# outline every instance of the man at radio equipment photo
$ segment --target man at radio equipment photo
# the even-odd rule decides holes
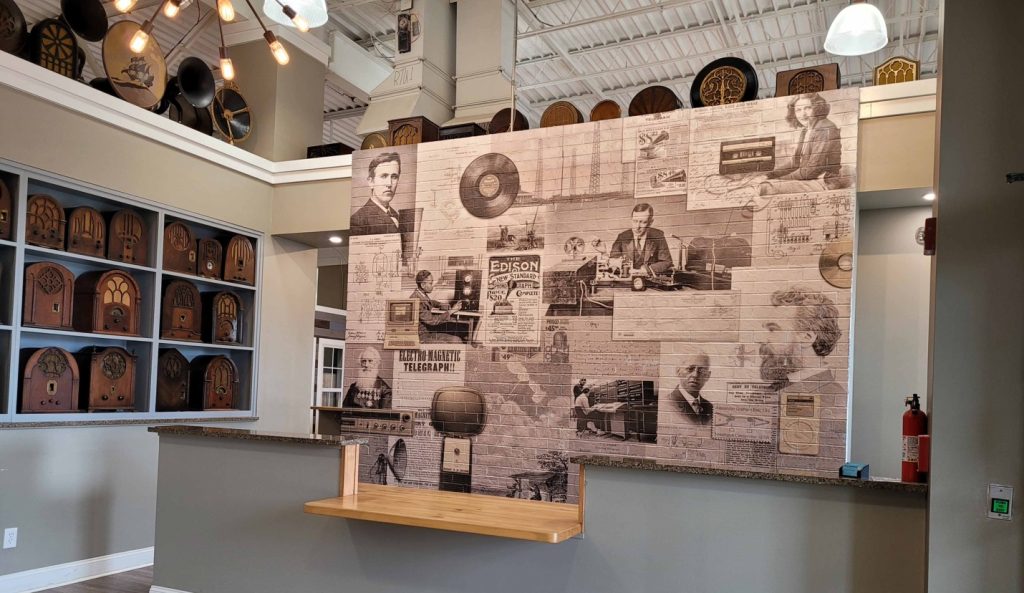
[[[654,219],[654,209],[648,202],[635,205],[631,214],[631,228],[620,233],[613,243],[609,258],[622,258],[631,265],[631,270],[638,270],[645,275],[657,275],[666,273],[672,266],[672,259],[670,250],[664,234],[661,230],[652,227]]]
[[[421,343],[464,343],[463,338],[453,332],[461,332],[465,334],[469,328],[453,320],[452,316],[462,310],[462,300],[457,301],[454,305],[448,305],[436,300],[430,296],[434,289],[434,281],[432,273],[427,270],[419,270],[415,277],[417,287],[409,297],[419,300],[420,305],[419,318],[419,334]]]

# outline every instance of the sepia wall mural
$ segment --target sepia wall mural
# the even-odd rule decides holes
[[[769,472],[832,475],[845,460],[859,92],[850,89],[629,118],[358,152],[354,154],[345,407],[360,418],[411,418],[404,429],[363,427],[374,435],[360,473],[366,481],[558,501],[574,500],[576,474],[567,457],[575,452],[633,456],[713,467]]]

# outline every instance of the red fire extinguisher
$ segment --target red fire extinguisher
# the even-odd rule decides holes
[[[912,397],[906,399],[906,404],[910,408],[903,414],[903,422],[902,435],[903,439],[902,454],[902,480],[906,482],[925,482],[926,474],[919,471],[920,452],[919,441],[920,435],[927,434],[927,414],[921,410],[918,394],[913,394]]]

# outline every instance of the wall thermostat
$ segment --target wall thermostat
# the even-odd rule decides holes
[[[995,484],[990,484],[988,495],[988,510],[987,514],[988,518],[1007,520],[1011,520],[1013,487]]]

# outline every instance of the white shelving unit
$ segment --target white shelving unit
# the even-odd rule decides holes
[[[251,419],[256,417],[257,371],[264,235],[260,232],[159,205],[140,198],[70,180],[54,174],[27,168],[0,159],[0,177],[12,194],[12,240],[0,240],[0,361],[5,362],[10,372],[0,375],[0,428],[33,427],[68,423],[112,424],[194,420]],[[22,326],[25,266],[40,261],[57,262],[72,271],[76,277],[87,271],[120,269],[130,274],[141,287],[140,336],[125,336]],[[21,413],[20,401],[24,360],[36,349],[53,346],[75,353],[87,347],[117,345],[137,355],[135,412]],[[25,240],[27,197],[40,193],[54,197],[66,211],[78,206],[91,206],[104,214],[108,222],[113,212],[129,206],[140,214],[147,228],[148,252],[146,265],[130,264],[27,244]],[[232,359],[239,371],[239,395],[232,410],[160,412],[156,410],[157,362],[162,349],[175,348],[189,360],[205,355],[223,355]],[[192,281],[203,294],[228,290],[237,295],[241,303],[241,345],[231,345],[164,339],[160,338],[163,291],[168,282],[181,279]],[[163,229],[173,220],[187,223],[197,238],[218,238],[226,248],[227,239],[236,234],[246,236],[253,242],[257,266],[255,286],[189,275],[162,269]]]

